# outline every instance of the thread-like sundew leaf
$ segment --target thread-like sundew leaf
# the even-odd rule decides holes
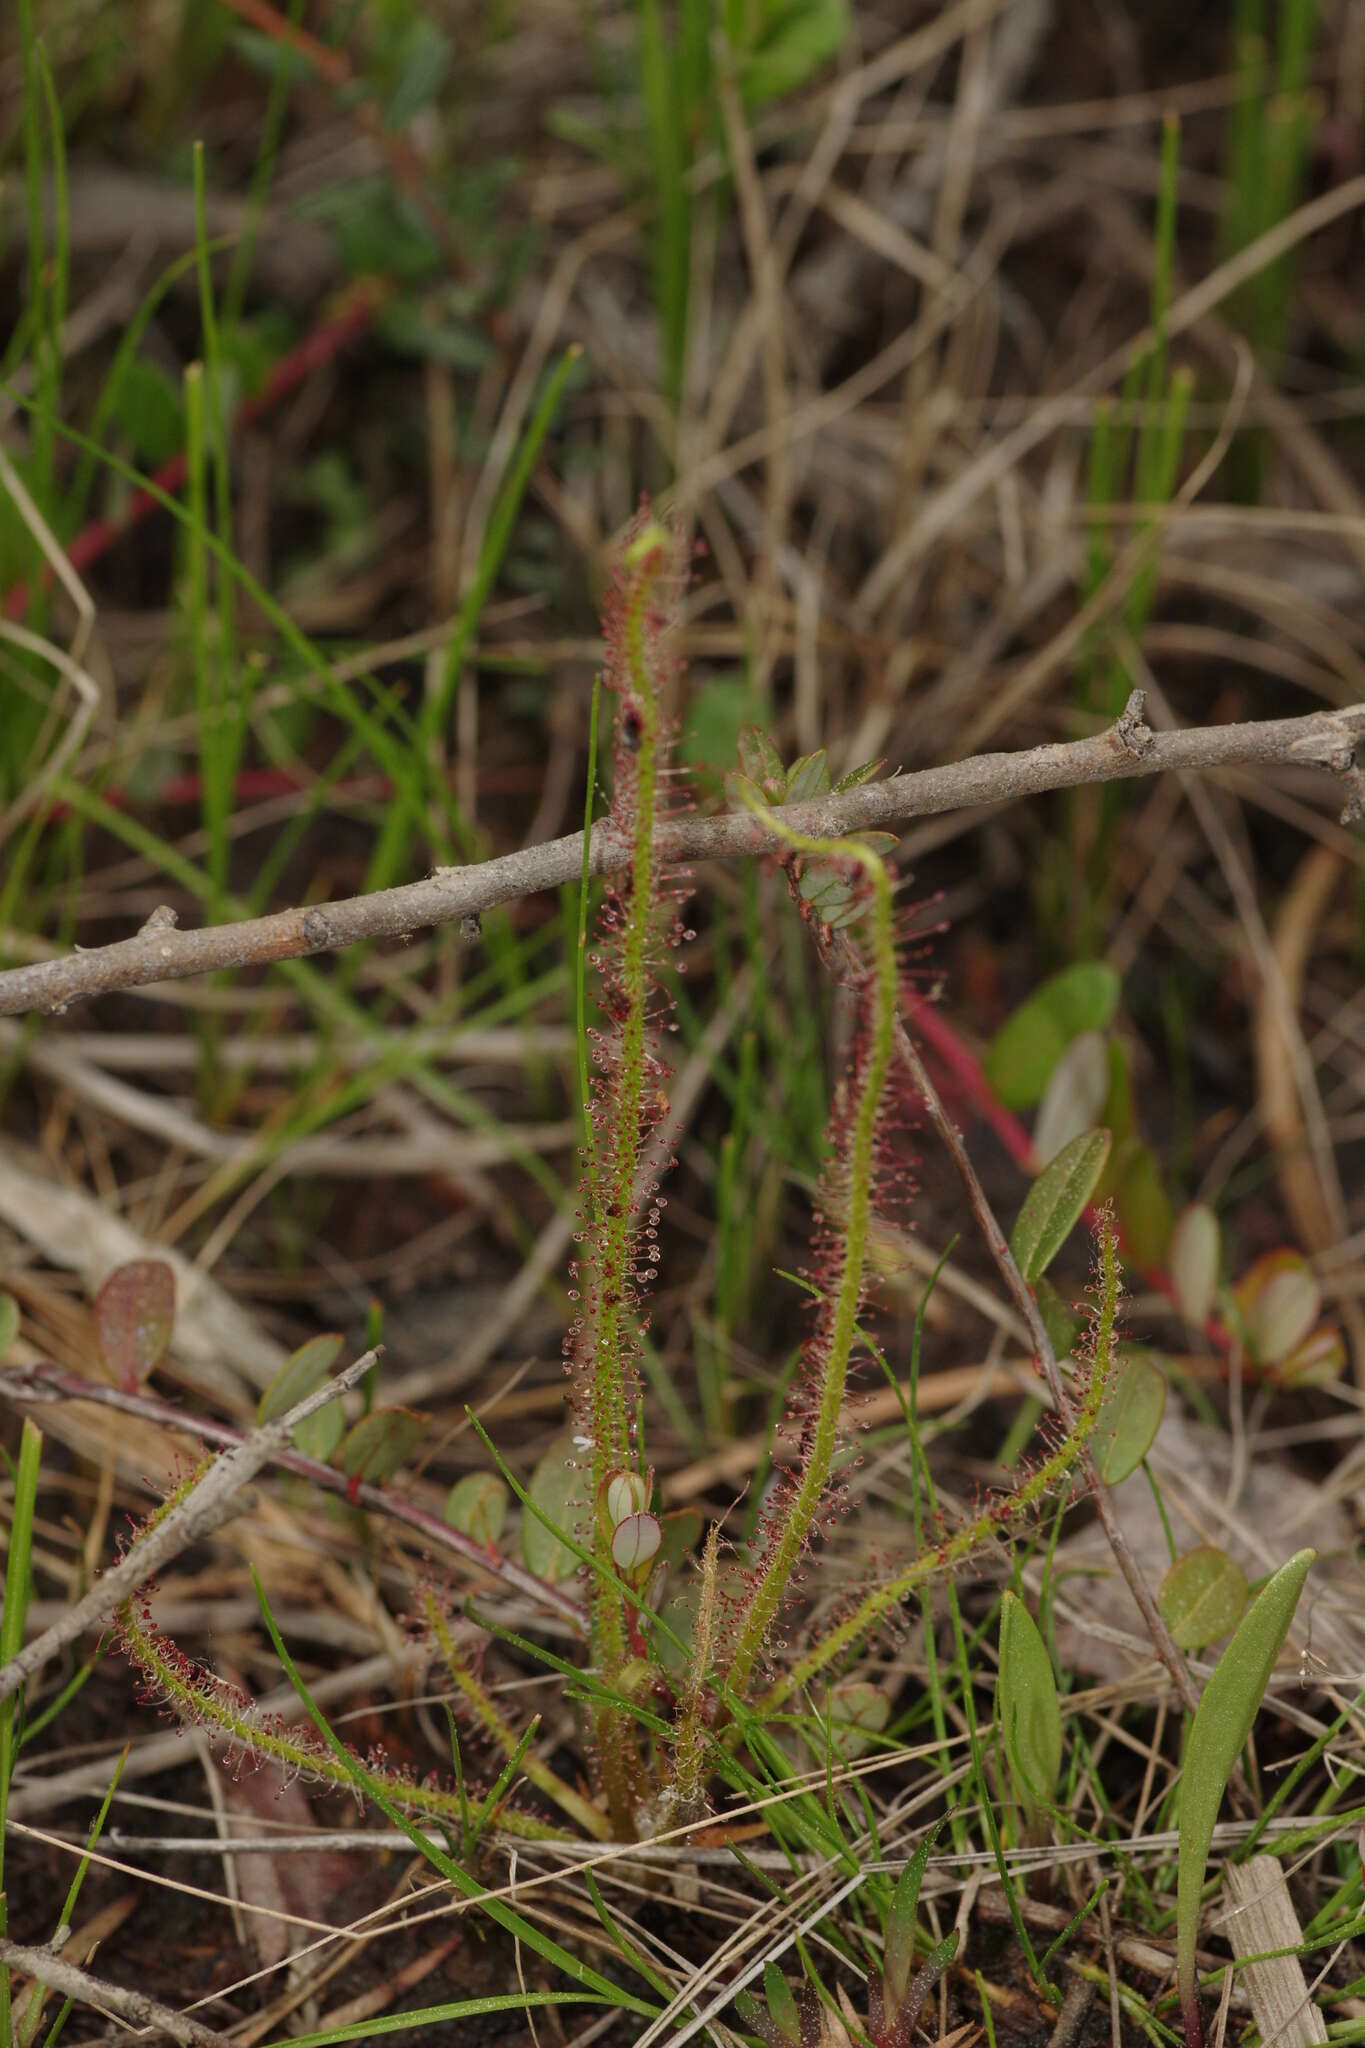
[[[1011,1250],[1025,1280],[1032,1285],[1046,1270],[1084,1210],[1102,1174],[1110,1150],[1112,1134],[1105,1128],[1083,1133],[1064,1148],[1036,1180],[1022,1206],[1011,1237]]]
[[[1316,1551],[1308,1547],[1295,1555],[1270,1578],[1241,1622],[1205,1688],[1190,1729],[1182,1772],[1178,1867],[1177,1940],[1179,1988],[1187,2042],[1196,2043],[1202,2038],[1195,1983],[1196,1947],[1202,1886],[1213,1830],[1230,1773],[1244,1747],[1291,1622]]]

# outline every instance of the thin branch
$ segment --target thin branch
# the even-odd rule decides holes
[[[67,1998],[80,2001],[97,2012],[116,2015],[155,2035],[163,2034],[188,2048],[232,2048],[231,2037],[165,2006],[144,1993],[112,1984],[60,1959],[51,1949],[25,1946],[0,1937],[0,1963]]]
[[[164,906],[129,940],[0,972],[0,1014],[62,1012],[73,1002],[117,990],[338,950],[360,941],[409,937],[417,930],[458,922],[476,937],[480,914],[494,906],[578,880],[582,866],[582,837],[574,834],[474,866],[439,868],[426,880],[363,896],[182,932]],[[1346,780],[1345,820],[1365,814],[1365,774],[1354,765],[1357,742],[1365,735],[1365,704],[1295,718],[1156,733],[1144,722],[1142,694],[1136,691],[1113,726],[1089,739],[977,756],[784,809],[783,818],[806,835],[835,837],[862,829],[900,826],[917,817],[1014,800],[1056,789],[1176,771],[1202,772],[1247,765],[1318,767]],[[657,840],[662,863],[691,862],[780,851],[781,840],[748,814],[678,818],[659,828]],[[623,869],[630,851],[607,819],[591,834],[590,869],[595,876]]]
[[[168,1560],[216,1529],[233,1514],[240,1494],[262,1467],[288,1450],[295,1426],[359,1380],[378,1360],[379,1352],[371,1350],[307,1396],[279,1419],[257,1428],[213,1464],[198,1484],[72,1607],[0,1669],[0,1702],[9,1697],[33,1674],[91,1627],[101,1623]]]
[[[304,1455],[287,1443],[272,1454],[269,1461],[324,1490],[413,1529],[433,1548],[450,1551],[485,1575],[495,1579],[582,1631],[585,1625],[584,1611],[569,1595],[448,1524],[418,1504],[386,1488],[363,1482],[357,1485],[340,1469]],[[85,1402],[132,1415],[229,1450],[244,1443],[243,1432],[231,1424],[188,1413],[168,1402],[87,1379],[45,1362],[0,1372],[0,1397],[25,1405],[65,1401]]]

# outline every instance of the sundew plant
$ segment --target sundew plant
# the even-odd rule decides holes
[[[983,1806],[1031,1975],[1045,1993],[1052,1987],[1015,1902],[1005,1852],[1022,1811],[1029,1840],[1042,1840],[1057,1802],[1063,1733],[1050,1653],[1021,1600],[1007,1595],[1000,1635],[997,1757],[978,1723],[954,1574],[993,1558],[1018,1580],[1017,1554],[1084,1484],[1140,1463],[1161,1415],[1141,1361],[1126,1364],[1118,1342],[1119,1248],[1104,1183],[1111,1147],[1108,1129],[1082,1131],[1037,1176],[1004,1258],[1025,1301],[1092,1199],[1097,1258],[1088,1319],[1064,1331],[1066,1364],[1036,1448],[1019,1458],[1012,1481],[951,1518],[936,1503],[913,1399],[924,1310],[917,1321],[910,1398],[901,1393],[914,1504],[904,1545],[831,1612],[810,1598],[808,1566],[849,1504],[859,1444],[847,1421],[850,1377],[861,1368],[897,1377],[877,1344],[873,1279],[886,1225],[914,1206],[907,1142],[923,1074],[905,1034],[892,872],[884,837],[825,835],[808,800],[831,792],[822,762],[784,769],[768,739],[749,729],[726,787],[730,809],[764,835],[843,1007],[843,1069],[835,1083],[804,1271],[806,1331],[774,1425],[773,1462],[760,1495],[725,1524],[664,1512],[645,1434],[642,1365],[664,1221],[672,1013],[663,970],[684,965],[689,877],[660,859],[658,826],[686,804],[666,702],[683,565],[674,533],[645,510],[618,551],[604,621],[614,738],[611,809],[595,830],[614,856],[594,935],[584,941],[601,1021],[582,1040],[586,1106],[565,1360],[569,1454],[522,1487],[482,1429],[490,1466],[457,1486],[446,1514],[473,1560],[497,1560],[509,1490],[522,1502],[524,1556],[549,1590],[571,1559],[573,1596],[555,1594],[582,1634],[577,1660],[524,1634],[506,1639],[568,1689],[583,1747],[572,1767],[536,1748],[536,1726],[505,1707],[482,1672],[487,1641],[506,1632],[431,1574],[413,1589],[410,1623],[450,1681],[452,1775],[422,1780],[347,1748],[308,1699],[310,1722],[261,1714],[244,1693],[186,1657],[154,1622],[146,1586],[118,1610],[119,1637],[152,1699],[235,1755],[355,1790],[410,1830],[436,1823],[449,1849],[412,1835],[458,1889],[479,1897],[486,1846],[496,1836],[624,1844],[709,1823],[735,1803],[761,1806],[778,1840],[847,1857],[838,1806],[814,1798],[801,1773],[807,1759],[850,1760],[885,1727],[891,1700],[856,1672],[880,1633],[920,1616],[932,1680],[936,1665],[927,1594],[940,1581],[949,1589],[969,1750],[968,1794]],[[1182,2000],[1191,2041],[1201,2025],[1191,1957],[1204,1850],[1294,1605],[1286,1593],[1259,1612],[1255,1685],[1230,1673],[1195,1732],[1200,1789],[1181,1870]],[[956,1950],[916,1932],[922,1856],[895,1882],[872,1872],[866,1893],[882,1946],[866,2024],[878,2048],[907,2043],[920,2007]],[[293,1463],[365,1503],[411,1450],[422,1420],[401,1409],[372,1408],[347,1432],[337,1403],[312,1418]],[[106,1288],[102,1327],[131,1387],[169,1339],[169,1312],[147,1270]],[[765,2039],[813,2040],[811,2012],[772,1971],[744,2011]],[[341,1340],[322,1338],[295,1355],[262,1401],[262,1420],[280,1416],[324,1381]],[[588,1982],[569,1951],[541,1940],[541,1954]],[[137,1540],[192,1498],[195,1472]],[[941,1693],[934,1694],[938,1740],[948,1755]]]

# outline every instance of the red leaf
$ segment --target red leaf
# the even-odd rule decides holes
[[[165,1260],[134,1260],[114,1269],[96,1295],[94,1310],[97,1341],[105,1364],[126,1390],[136,1391],[162,1361],[169,1347],[175,1314],[175,1286],[172,1268]]]

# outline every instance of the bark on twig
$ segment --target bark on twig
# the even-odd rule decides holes
[[[456,1529],[416,1503],[387,1488],[362,1482],[357,1485],[340,1469],[304,1455],[287,1444],[272,1454],[271,1462],[323,1489],[414,1529],[432,1548],[447,1550],[580,1630],[584,1624],[583,1609],[571,1596]],[[200,1415],[188,1415],[168,1402],[149,1395],[128,1393],[105,1383],[87,1380],[53,1365],[41,1363],[0,1373],[0,1396],[22,1405],[59,1401],[84,1402],[126,1413],[229,1450],[242,1446],[244,1434],[235,1426]]]
[[[73,1002],[117,990],[339,950],[359,941],[408,937],[420,929],[461,922],[473,936],[483,910],[577,880],[582,868],[582,838],[574,834],[473,866],[437,869],[428,879],[396,888],[220,926],[180,932],[170,909],[156,910],[136,935],[124,941],[0,972],[0,1014],[63,1011]],[[1355,764],[1356,743],[1365,737],[1365,704],[1288,719],[1154,733],[1144,722],[1142,692],[1136,692],[1112,727],[1091,738],[1008,753],[992,753],[915,772],[784,810],[784,819],[807,835],[834,837],[861,829],[898,827],[917,817],[1009,801],[1062,788],[1181,770],[1199,772],[1246,765],[1318,767],[1346,780],[1345,818],[1362,815],[1365,778]],[[748,814],[678,818],[658,831],[661,858],[669,863],[752,856],[779,850],[781,841]],[[627,865],[629,851],[606,819],[593,830],[590,867],[597,876]]]
[[[0,1937],[0,1963],[69,1999],[77,2000],[97,2012],[116,2015],[155,2035],[165,2035],[189,2048],[232,2048],[231,2037],[177,2012],[142,1992],[122,1988],[63,1961],[49,1949],[24,1946]]]
[[[212,1465],[198,1485],[91,1588],[90,1592],[0,1669],[0,1702],[9,1697],[32,1675],[89,1628],[104,1622],[117,1606],[154,1575],[160,1566],[217,1528],[233,1514],[239,1496],[260,1469],[289,1448],[295,1426],[359,1380],[378,1360],[379,1352],[371,1350],[306,1397],[281,1418],[257,1428]]]

